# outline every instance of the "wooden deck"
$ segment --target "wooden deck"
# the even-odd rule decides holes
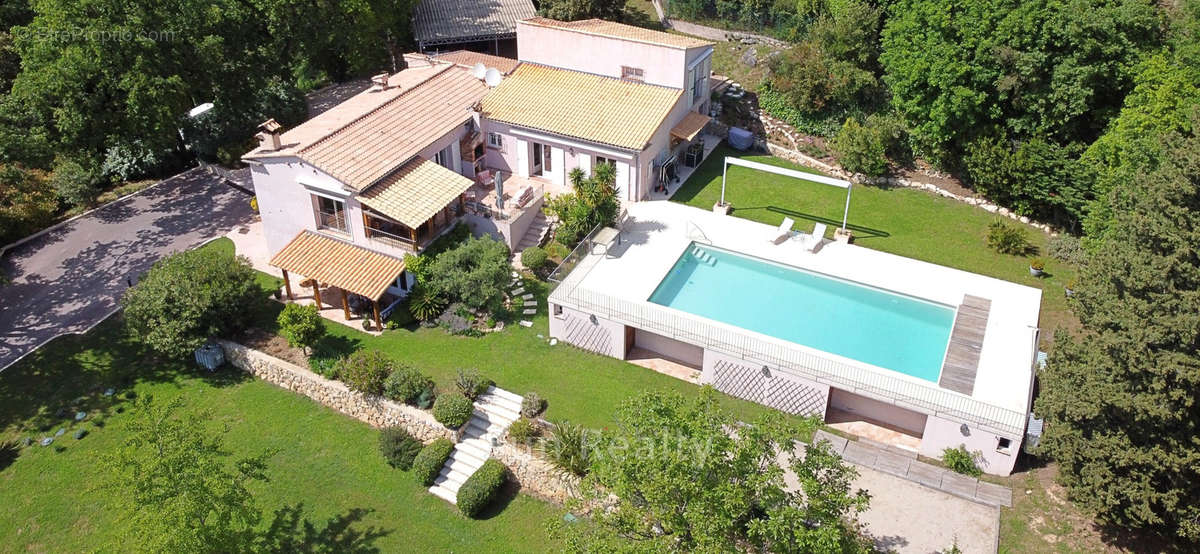
[[[969,395],[973,393],[983,340],[990,311],[991,300],[969,295],[965,295],[959,308],[953,327],[939,382],[940,387]]]

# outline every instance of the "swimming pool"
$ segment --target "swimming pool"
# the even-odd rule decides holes
[[[937,383],[956,312],[951,307],[703,245],[691,243],[648,299],[652,302],[933,382]]]

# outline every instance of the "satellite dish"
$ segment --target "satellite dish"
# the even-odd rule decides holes
[[[484,79],[485,83],[490,87],[494,87],[498,85],[501,81],[502,77],[501,73],[495,68],[487,68]]]
[[[473,66],[472,73],[476,78],[481,79],[481,80],[485,78],[487,67],[481,63],[477,63]]]

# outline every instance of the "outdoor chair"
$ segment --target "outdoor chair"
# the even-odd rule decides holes
[[[827,227],[824,223],[817,222],[814,226],[812,233],[806,246],[806,249],[810,252],[815,252],[818,245],[820,245],[823,240]]]
[[[770,242],[777,244],[785,240],[790,237],[792,229],[795,223],[794,220],[789,217],[785,217],[781,224],[779,225],[777,233],[769,238]]]

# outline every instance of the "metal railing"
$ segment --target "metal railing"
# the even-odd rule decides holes
[[[417,242],[410,238],[391,233],[372,227],[369,224],[365,229],[365,233],[368,239],[377,241],[383,244],[393,247],[412,250],[416,249]]]
[[[551,302],[603,317],[619,323],[646,330],[688,343],[717,351],[814,381],[897,405],[959,421],[972,423],[1005,436],[1020,437],[1024,431],[1025,413],[982,402],[962,394],[917,383],[889,375],[885,370],[829,354],[817,352],[798,345],[786,345],[695,318],[682,316],[667,309],[648,302],[636,302],[578,287],[572,287],[569,291],[552,295]]]
[[[576,267],[584,258],[591,254],[595,236],[604,225],[599,224],[592,229],[547,277],[550,287],[550,291],[555,290]]]
[[[330,229],[344,233],[348,233],[348,229],[345,211],[328,212],[318,211],[318,227],[325,229]]]

